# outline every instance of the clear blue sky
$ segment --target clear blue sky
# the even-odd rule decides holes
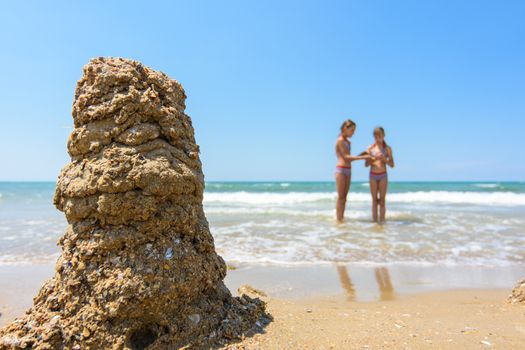
[[[66,143],[72,124],[70,112],[75,84],[85,63],[95,56],[120,56],[136,59],[177,79],[188,93],[187,112],[193,119],[207,180],[332,180],[335,161],[334,145],[340,123],[348,117],[359,124],[352,145],[356,153],[372,142],[371,131],[376,124],[384,126],[397,160],[397,168],[390,173],[392,180],[525,180],[525,1],[356,1],[153,1],[7,1],[0,4],[0,159],[0,180],[54,180],[62,166],[68,162]],[[356,163],[355,179],[365,179],[366,170]]]

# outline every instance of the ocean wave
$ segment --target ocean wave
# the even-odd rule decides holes
[[[460,248],[429,250],[428,245],[411,244],[400,242],[392,245],[388,252],[384,250],[381,242],[374,243],[373,246],[365,247],[338,240],[337,247],[329,247],[324,244],[298,239],[293,243],[289,243],[285,248],[278,242],[264,240],[259,242],[259,247],[255,249],[241,242],[233,245],[218,237],[217,246],[220,255],[229,263],[256,265],[300,265],[346,263],[369,265],[384,264],[432,265],[467,266],[503,266],[523,264],[522,252],[496,251],[487,251],[485,246],[477,244],[466,245]],[[326,237],[321,241],[327,241]]]
[[[497,188],[501,186],[498,184],[491,183],[485,184],[487,183],[482,183],[480,184],[474,184],[475,187],[484,188],[489,188],[487,189],[493,188]]]
[[[0,266],[9,265],[19,266],[20,265],[50,264],[55,263],[58,258],[60,254],[58,253],[46,254],[17,254],[2,254],[0,257]]]
[[[420,267],[461,267],[465,268],[472,267],[487,267],[491,268],[500,267],[511,267],[522,266],[521,262],[510,261],[496,258],[492,259],[474,259],[465,261],[450,259],[438,259],[431,261],[412,259],[405,259],[382,261],[371,261],[365,260],[361,261],[341,260],[318,260],[312,261],[306,260],[294,261],[275,259],[264,257],[260,258],[251,256],[244,256],[239,258],[235,257],[223,257],[229,266],[235,266],[236,268],[251,267],[259,267],[263,266],[272,267],[276,266],[281,267],[323,266],[332,266],[335,264],[349,264],[353,266],[374,267],[391,267],[395,266]]]
[[[521,194],[509,192],[493,192],[489,193],[475,192],[431,191],[419,191],[415,192],[395,193],[389,193],[387,197],[388,201],[392,203],[423,204],[457,204],[480,205],[515,206],[525,206],[525,194]],[[223,192],[205,193],[204,198],[204,204],[211,204],[216,203],[227,204],[274,205],[286,205],[302,203],[335,201],[337,196],[336,192],[294,192],[282,193],[260,192],[256,193],[250,192],[240,191],[238,192]],[[370,194],[366,193],[354,193],[350,192],[347,200],[353,202],[370,202]]]
[[[225,203],[260,204],[289,204],[322,201],[331,200],[335,198],[335,193],[321,192],[316,193],[298,192],[277,193],[267,192],[252,192],[241,191],[237,192],[222,192],[204,193],[204,203]]]
[[[214,216],[225,215],[240,216],[255,215],[280,216],[305,217],[312,219],[333,219],[335,214],[335,208],[323,210],[296,210],[288,208],[270,207],[263,208],[243,207],[232,207],[216,206],[214,207],[206,207],[205,210],[206,215]],[[400,222],[418,222],[422,220],[415,214],[408,212],[389,210],[388,215],[389,221]],[[354,208],[345,214],[346,218],[358,220],[370,221],[370,214],[369,210],[359,210]],[[285,223],[289,225],[290,221]]]
[[[267,207],[265,208],[259,207],[255,208],[251,207],[236,207],[214,206],[205,207],[205,213],[208,215],[247,215],[251,214],[260,215],[279,215],[294,216],[321,217],[323,216],[332,218],[335,212],[333,208],[325,210],[297,210],[286,208]],[[356,211],[354,211],[348,215],[356,215]]]

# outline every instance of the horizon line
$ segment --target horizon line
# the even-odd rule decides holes
[[[267,180],[262,180],[205,180],[205,183],[250,183],[279,182],[299,183],[320,182],[335,182],[335,180]],[[463,182],[465,183],[470,182],[488,182],[511,183],[525,183],[525,180],[389,180],[389,183],[397,183],[420,182],[443,182],[441,183],[450,182],[460,183]],[[56,183],[56,180],[0,180],[0,183]],[[352,182],[367,182],[370,180],[366,179],[360,179],[352,180]]]

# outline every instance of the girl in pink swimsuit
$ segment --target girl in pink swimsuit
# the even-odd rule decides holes
[[[342,124],[340,134],[336,142],[335,149],[337,158],[337,162],[335,172],[336,185],[338,196],[336,207],[336,215],[338,223],[343,221],[347,195],[351,184],[351,162],[356,160],[369,159],[371,155],[353,156],[351,154],[351,145],[349,140],[353,135],[357,126],[353,121],[349,119]]]
[[[372,197],[372,221],[381,223],[385,221],[386,209],[386,196],[388,184],[387,165],[393,168],[394,166],[393,153],[391,147],[388,146],[385,141],[385,131],[381,126],[374,129],[373,135],[375,139],[375,143],[368,147],[367,153],[372,157],[364,163],[367,166],[371,166],[369,182],[370,180],[370,190]],[[380,211],[378,220],[378,206]]]

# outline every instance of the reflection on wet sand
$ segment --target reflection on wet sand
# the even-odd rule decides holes
[[[346,266],[338,265],[337,268],[341,285],[342,287],[346,292],[348,301],[355,301],[355,289],[353,284],[349,276]]]
[[[394,289],[391,280],[389,272],[386,267],[375,268],[375,275],[376,281],[378,285],[380,293],[380,300],[383,301],[393,300],[395,297]]]
[[[378,286],[379,292],[379,300],[384,301],[395,300],[395,293],[388,269],[385,267],[374,268],[374,273],[376,282]],[[354,285],[351,279],[346,266],[342,265],[337,265],[337,270],[342,288],[345,290],[347,297],[347,301],[356,301],[356,290]]]

